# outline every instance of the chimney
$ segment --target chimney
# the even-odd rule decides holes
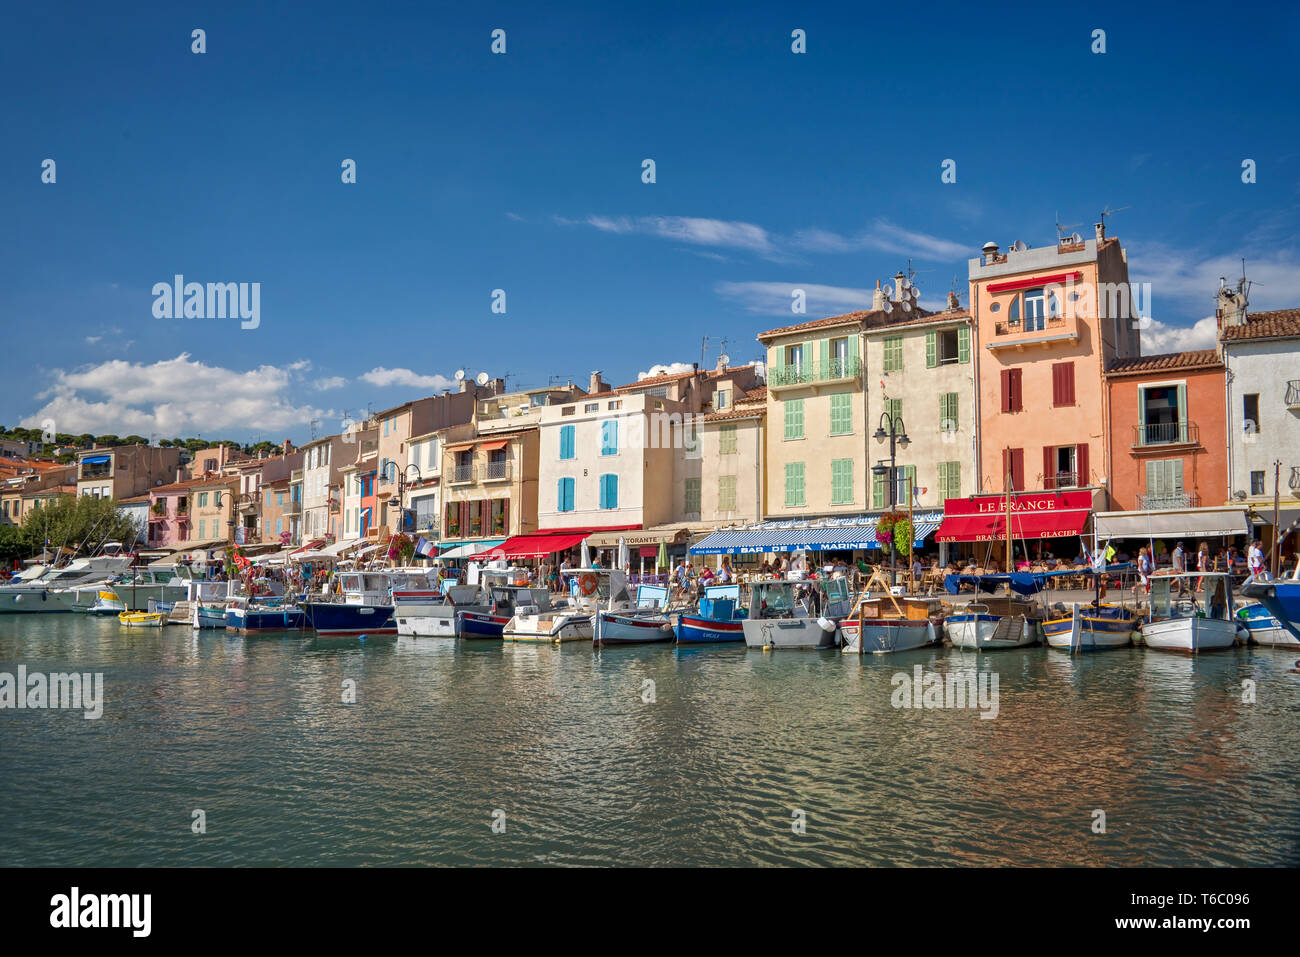
[[[907,285],[907,278],[901,270],[894,275],[894,280],[895,302],[901,302],[904,297],[904,291]]]
[[[1105,226],[1104,221],[1094,224],[1096,239],[1098,243],[1102,242],[1105,238]]]
[[[294,448],[290,439],[286,438],[282,443],[283,454],[287,455],[291,453]]]
[[[592,395],[598,394],[606,390],[606,386],[602,379],[601,371],[593,371],[590,375],[588,393]]]
[[[505,378],[498,378],[493,380],[494,395],[501,395],[505,394]]]
[[[1248,313],[1248,302],[1245,292],[1243,281],[1235,291],[1227,286],[1223,279],[1216,295],[1216,315],[1217,325],[1220,330],[1230,326],[1246,325]]]
[[[958,295],[955,291],[950,291],[947,295],[947,308],[950,310],[956,310],[960,308],[960,301]]]
[[[873,311],[883,311],[887,300],[881,286],[881,281],[877,280],[876,286],[873,295],[873,300],[872,307]]]
[[[466,378],[459,381],[459,391],[462,393],[468,393],[473,388],[475,384],[473,380],[469,378]]]
[[[982,253],[985,260],[985,265],[991,264],[999,255],[999,247],[996,242],[990,241],[984,244],[982,248]]]

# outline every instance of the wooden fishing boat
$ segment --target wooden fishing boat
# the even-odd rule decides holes
[[[740,586],[736,584],[706,586],[705,593],[694,611],[681,613],[678,617],[675,628],[676,639],[679,644],[729,642],[744,641],[743,623],[747,616],[746,610],[740,606]]]
[[[1150,617],[1140,625],[1141,641],[1152,649],[1184,652],[1190,654],[1232,648],[1238,640],[1238,628],[1245,628],[1234,619],[1230,580],[1226,572],[1186,572],[1151,576]],[[1202,587],[1196,587],[1199,578]]]
[[[870,598],[865,594],[857,603],[853,613],[839,623],[842,635],[841,652],[847,654],[880,654],[900,652],[936,644],[940,641],[941,603],[938,599],[917,597],[899,599],[888,593],[882,598]]]
[[[1039,642],[1039,623],[1042,617],[1034,603],[1011,597],[991,597],[977,601],[972,601],[959,611],[948,614],[942,623],[946,636],[954,647],[971,650],[992,650],[1031,646]]]
[[[644,585],[639,585],[634,608],[617,610],[601,609],[596,612],[593,622],[593,640],[596,645],[641,644],[667,642],[674,640],[673,627],[665,611],[668,601],[668,588],[664,586]]]
[[[119,623],[129,628],[161,628],[165,622],[165,614],[158,612],[139,612],[124,611],[118,614]]]
[[[1126,606],[1095,602],[1087,604],[1076,604],[1068,616],[1060,614],[1050,615],[1042,624],[1044,637],[1050,647],[1074,653],[1131,646],[1142,619],[1140,613]]]

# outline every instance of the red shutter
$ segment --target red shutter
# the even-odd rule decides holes
[[[1015,448],[1011,450],[1011,467],[1013,486],[1014,490],[1024,490],[1024,450],[1021,448]]]
[[[1046,490],[1052,490],[1056,488],[1056,451],[1055,447],[1043,447],[1043,488]]]
[[[1001,413],[1007,413],[1011,411],[1011,397],[1010,374],[1011,370],[1002,370],[1001,375]]]
[[[1064,404],[1071,406],[1076,403],[1075,394],[1074,367],[1073,363],[1067,363],[1064,368],[1063,381],[1063,390]]]
[[[1085,444],[1076,445],[1076,465],[1077,475],[1076,484],[1080,486],[1090,485],[1089,453],[1089,446]]]
[[[1053,403],[1055,407],[1073,406],[1075,402],[1074,375],[1074,367],[1072,363],[1053,364]]]
[[[463,538],[468,537],[469,533],[470,511],[470,503],[467,499],[459,503],[460,509],[460,533],[459,537]]]
[[[508,537],[511,533],[510,528],[510,498],[502,499],[503,511],[503,528],[504,532]]]
[[[1023,410],[1022,389],[1022,370],[1018,369],[1011,370],[1012,398],[1012,411],[1018,412]]]
[[[1052,381],[1053,397],[1052,401],[1054,408],[1063,405],[1062,396],[1063,364],[1052,364]]]

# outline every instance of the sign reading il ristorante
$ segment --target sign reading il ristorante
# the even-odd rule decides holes
[[[1009,507],[1011,515],[1011,537],[1016,539],[1061,537],[1080,534],[1091,510],[1092,495],[1091,491],[1066,491],[1068,492],[1013,493]],[[1008,504],[1006,496],[976,496],[967,498],[946,499],[944,510],[944,520],[936,534],[936,540],[942,542],[971,542],[1004,539],[1007,534],[1006,523]]]

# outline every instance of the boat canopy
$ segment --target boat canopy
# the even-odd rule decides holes
[[[877,549],[881,547],[875,531],[879,515],[862,516],[816,521],[769,522],[714,532],[689,548],[690,553],[706,555],[774,553],[778,552]],[[925,538],[940,527],[943,513],[928,512],[914,514],[914,546],[921,547]]]

